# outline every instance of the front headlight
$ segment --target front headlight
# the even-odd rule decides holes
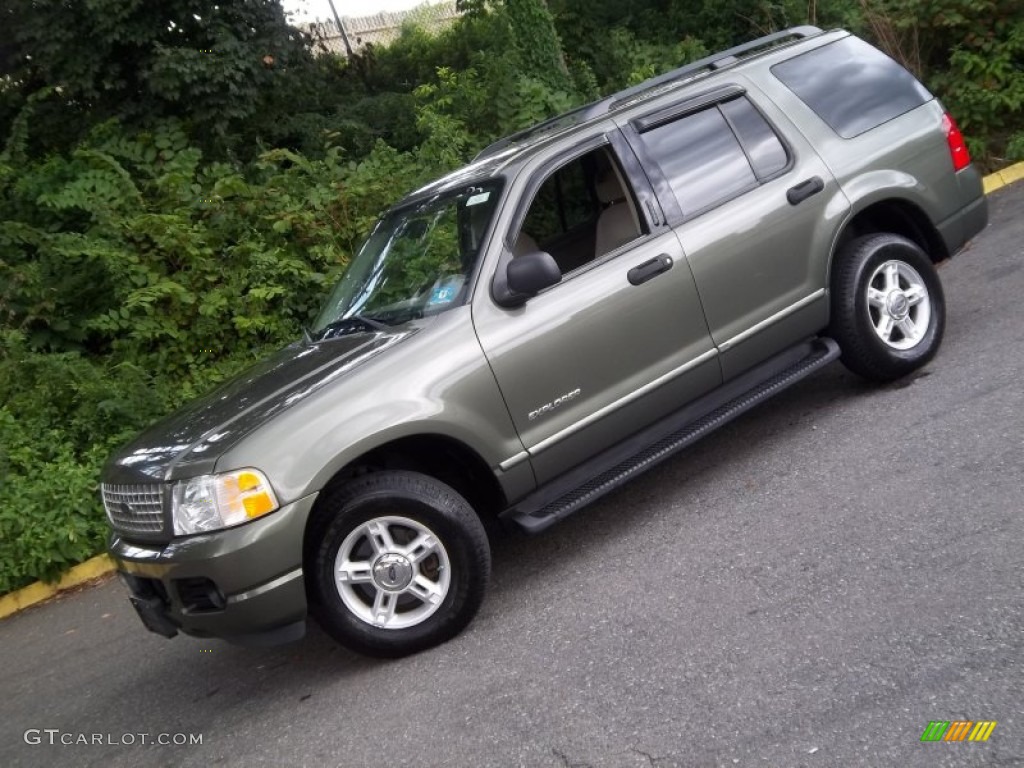
[[[172,516],[175,535],[185,535],[217,530],[236,525],[272,512],[278,508],[277,500],[267,479],[260,471],[253,469],[245,469],[216,475],[206,475],[179,482],[173,488]]]

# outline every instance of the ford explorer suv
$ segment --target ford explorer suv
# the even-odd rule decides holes
[[[303,338],[147,431],[109,460],[100,487],[112,530],[108,547],[144,626],[167,637],[182,633],[257,645],[297,639],[311,614],[337,642],[364,654],[390,657],[411,653],[450,639],[470,622],[484,598],[490,571],[489,531],[508,524],[540,532],[836,358],[866,379],[888,382],[931,362],[942,340],[946,307],[935,265],[955,254],[988,223],[981,181],[954,120],[922,84],[886,55],[847,32],[801,27],[770,35],[693,63],[515,134],[485,149],[471,164],[403,198],[381,217]]]

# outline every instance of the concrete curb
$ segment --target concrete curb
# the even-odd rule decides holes
[[[1024,179],[1024,162],[1020,162],[984,177],[983,182],[984,191],[986,195],[1013,183]]]
[[[6,595],[0,597],[0,620],[23,609],[48,599],[60,592],[72,588],[109,573],[115,569],[114,562],[106,555],[101,555],[72,568],[55,584],[38,582]],[[1024,180],[1024,161],[1010,166],[983,178],[983,187],[986,195],[1018,181]]]
[[[31,606],[46,600],[61,592],[75,587],[112,572],[115,567],[112,560],[104,553],[70,569],[55,583],[38,582],[0,597],[0,620]]]

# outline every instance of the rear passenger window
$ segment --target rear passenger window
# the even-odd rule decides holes
[[[641,133],[641,139],[652,157],[657,162],[674,193],[685,216],[691,216],[711,208],[756,186],[762,181],[786,168],[789,160],[785,147],[768,123],[746,98],[740,97],[658,125]]]
[[[772,73],[801,99],[841,137],[852,138],[930,101],[934,97],[908,71],[877,49],[855,37],[848,37],[775,65],[771,69]]]
[[[711,207],[756,185],[756,178],[739,142],[720,111],[714,107],[659,126],[642,134],[641,138],[655,161],[659,164],[685,215],[689,215]]]

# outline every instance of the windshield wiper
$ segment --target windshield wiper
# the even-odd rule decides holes
[[[358,333],[385,331],[390,331],[390,326],[375,319],[366,316],[355,314],[335,320],[320,330],[318,335],[320,340]]]

